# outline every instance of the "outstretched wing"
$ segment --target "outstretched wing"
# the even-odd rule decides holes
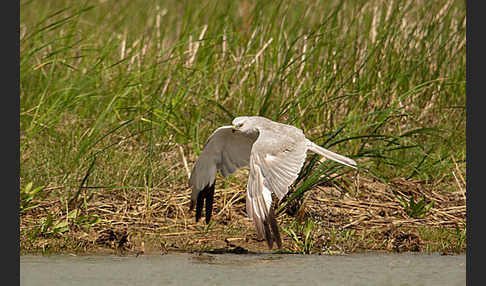
[[[247,197],[246,206],[248,215],[252,218],[255,224],[258,238],[261,239],[265,238],[270,249],[275,241],[280,248],[281,242],[277,224],[272,205],[272,198],[271,193],[275,193],[278,198],[282,199],[287,192],[289,187],[296,179],[305,161],[307,148],[303,135],[295,134],[288,136],[285,134],[278,134],[269,130],[260,130],[259,136],[253,145],[250,158],[250,172],[247,189]]]
[[[211,218],[214,193],[214,185],[218,169],[224,177],[234,173],[237,169],[249,165],[251,149],[254,141],[238,132],[232,132],[232,126],[223,126],[214,131],[207,141],[197,161],[192,170],[188,185],[192,186],[191,205],[191,210],[196,204],[196,221],[199,221],[205,201],[206,211],[205,215],[207,224]]]

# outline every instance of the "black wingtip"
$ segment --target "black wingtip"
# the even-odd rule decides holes
[[[206,198],[206,202],[205,219],[206,223],[209,224],[212,214],[213,205],[214,199],[214,191],[215,187],[213,182],[213,184],[207,188]]]
[[[279,249],[282,247],[282,244],[278,226],[275,215],[274,211],[273,206],[272,206],[265,221],[263,222],[264,228],[265,239],[270,250],[273,248],[273,242],[277,242],[276,243]]]
[[[201,217],[202,213],[202,211],[204,203],[205,194],[202,190],[198,195],[196,203],[196,215],[195,217],[197,223]]]
[[[196,203],[196,217],[195,215],[196,222],[198,222],[202,216],[202,212],[204,205],[206,206],[205,219],[206,223],[209,223],[211,218],[214,198],[214,190],[215,186],[213,181],[213,183],[207,186],[201,191],[199,192]]]
[[[269,220],[271,229],[273,234],[273,238],[275,242],[276,242],[279,249],[282,247],[281,237],[280,236],[279,229],[274,211],[273,206],[270,208],[269,215]]]
[[[271,249],[273,248],[273,240],[272,233],[270,231],[269,225],[267,220],[265,220],[263,224],[264,226],[264,231],[265,239],[270,250]]]

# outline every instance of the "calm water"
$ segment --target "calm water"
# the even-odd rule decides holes
[[[416,254],[356,254],[341,256],[314,256],[262,254],[243,255],[227,254],[222,255],[204,254],[170,254],[158,256],[154,255],[134,257],[106,256],[20,256],[20,285],[189,285],[331,285],[407,285],[412,286],[425,285],[466,285],[466,255],[447,256]]]

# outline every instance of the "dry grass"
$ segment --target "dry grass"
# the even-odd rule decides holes
[[[227,186],[219,185],[216,190],[213,222],[208,226],[201,222],[195,223],[194,214],[189,212],[190,188],[180,188],[152,190],[150,207],[147,207],[144,192],[125,190],[95,191],[95,198],[86,203],[83,213],[100,216],[101,221],[86,230],[71,222],[69,231],[63,235],[47,236],[42,239],[29,240],[28,230],[38,226],[37,218],[47,216],[42,210],[49,210],[65,220],[59,200],[54,199],[41,201],[39,207],[21,216],[21,248],[27,252],[61,252],[65,251],[91,253],[122,251],[137,253],[177,251],[215,251],[223,249],[229,251],[236,248],[259,252],[267,252],[266,243],[257,241],[253,224],[246,215],[244,181],[247,172],[243,171],[237,174],[234,182],[227,182]],[[456,249],[451,244],[452,237],[438,236],[427,236],[430,232],[421,235],[420,230],[441,228],[452,231],[456,227],[462,228],[466,221],[465,193],[459,192],[454,193],[438,190],[433,185],[399,179],[394,180],[387,185],[367,178],[354,178],[352,192],[345,192],[333,186],[318,186],[306,193],[303,205],[294,217],[285,212],[281,213],[278,218],[282,228],[288,228],[292,221],[312,220],[317,224],[312,236],[315,241],[313,252],[344,253],[371,250],[398,250],[456,252],[465,251],[465,244]],[[435,202],[434,206],[424,218],[409,218],[396,196],[392,194],[390,188],[402,196],[425,196],[426,200]],[[296,247],[290,237],[284,235],[282,251],[296,252]],[[52,192],[60,191],[60,188],[52,188]]]
[[[355,194],[337,192],[334,187],[319,187],[310,193],[306,201],[306,209],[309,214],[323,222],[328,221],[329,226],[335,226],[341,228],[369,229],[375,227],[406,226],[406,227],[435,226],[454,227],[465,223],[466,217],[466,207],[465,192],[444,192],[419,181],[407,181],[403,179],[395,179],[387,185],[370,179],[361,178]],[[427,202],[434,201],[434,206],[424,218],[409,218],[400,202],[390,189],[394,190],[399,195],[405,197],[413,196],[417,198],[424,196]]]

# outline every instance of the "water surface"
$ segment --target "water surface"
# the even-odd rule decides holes
[[[436,254],[429,255],[421,254],[355,254],[339,256],[260,254],[237,255],[233,254],[167,254],[169,255],[117,256],[20,256],[20,285],[189,285],[332,285],[400,285],[404,286],[433,285],[441,286],[454,285],[466,285],[466,255],[443,256]]]

